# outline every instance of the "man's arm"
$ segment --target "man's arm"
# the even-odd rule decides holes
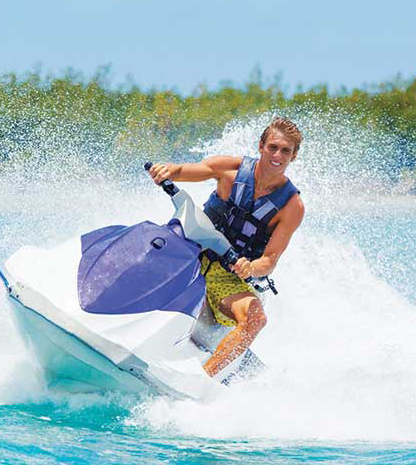
[[[241,279],[245,279],[251,276],[258,277],[269,275],[274,269],[278,260],[287,247],[293,234],[301,223],[304,215],[304,205],[299,195],[295,195],[288,202],[284,209],[284,214],[274,230],[263,254],[260,258],[250,262],[244,258],[240,258],[233,268],[235,272]]]
[[[156,184],[160,184],[163,180],[168,179],[179,181],[184,181],[197,182],[212,179],[220,179],[226,171],[237,170],[241,163],[241,157],[225,156],[214,156],[197,163],[193,163],[175,164],[171,163],[165,164],[154,164],[149,172]]]

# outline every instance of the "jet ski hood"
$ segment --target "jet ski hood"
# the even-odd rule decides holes
[[[198,302],[202,303],[205,293],[205,280],[200,274],[199,256],[201,249],[199,245],[185,238],[179,221],[175,218],[168,225],[160,226],[148,221],[128,227],[122,225],[110,226],[93,231],[81,237],[82,257],[79,264],[77,281],[79,302],[82,309],[88,313],[113,314],[141,313],[156,310],[178,311],[194,316]]]

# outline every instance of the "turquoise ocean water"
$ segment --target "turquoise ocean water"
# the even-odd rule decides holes
[[[402,193],[388,166],[381,166],[378,156],[387,146],[382,136],[354,130],[340,123],[325,135],[317,125],[301,119],[307,138],[298,159],[288,174],[301,190],[307,209],[305,220],[276,269],[275,277],[281,291],[277,298],[269,297],[266,306],[269,323],[256,342],[256,350],[270,369],[258,379],[231,387],[224,396],[200,402],[156,397],[139,398],[115,392],[88,395],[53,392],[46,387],[33,354],[26,349],[11,320],[4,291],[0,290],[0,463],[20,464],[193,463],[340,463],[416,463],[416,197]],[[138,170],[134,177],[118,172],[106,177],[105,167],[92,165],[61,147],[50,162],[16,166],[0,173],[0,263],[25,243],[47,247],[86,231],[107,224],[131,224],[147,218],[162,224],[172,211],[168,199]],[[192,160],[214,153],[255,154],[255,146],[266,116],[249,123],[229,126],[221,137],[198,147],[184,158]],[[201,186],[183,184],[201,205],[214,185],[208,183]]]

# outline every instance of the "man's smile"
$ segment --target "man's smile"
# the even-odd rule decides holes
[[[276,162],[271,161],[271,164],[274,166],[278,167],[282,165],[282,163]]]

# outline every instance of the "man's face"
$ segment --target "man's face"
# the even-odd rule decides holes
[[[286,137],[281,131],[274,131],[269,134],[265,143],[263,144],[261,140],[259,146],[259,151],[261,154],[261,159],[266,169],[274,171],[276,174],[283,173],[291,161],[295,160],[297,154],[294,142]]]

